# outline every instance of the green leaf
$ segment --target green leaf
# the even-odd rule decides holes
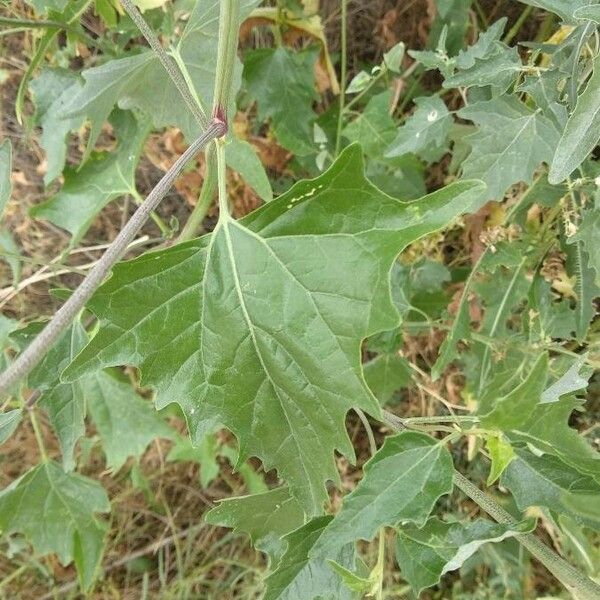
[[[217,459],[217,441],[214,434],[206,434],[197,445],[193,445],[191,441],[188,437],[179,437],[171,448],[167,457],[167,461],[172,462],[194,462],[200,464],[200,482],[203,487],[207,487],[212,483],[219,473],[220,468]]]
[[[59,378],[62,371],[85,345],[87,341],[87,335],[80,323],[76,321],[58,340],[39,364],[31,373],[28,378],[29,386],[42,392],[39,403],[42,408],[47,411],[50,421],[57,434],[60,444],[64,469],[69,471],[75,468],[74,449],[77,442],[85,432],[85,426],[84,422],[86,409],[83,389],[80,381],[62,383]],[[21,332],[21,336],[26,335],[29,342],[41,329],[42,324],[38,323]]]
[[[458,569],[482,546],[487,543],[497,543],[511,537],[531,532],[535,526],[535,521],[531,519],[508,525],[496,523],[482,519],[461,522],[447,523],[433,517],[421,529],[414,526],[405,526],[397,528],[396,556],[402,575],[410,584],[417,596],[425,589],[438,584],[444,574]]]
[[[587,260],[587,268],[595,270],[595,276],[594,280],[596,285],[600,287],[600,252],[598,252],[597,244],[600,239],[600,209],[596,209],[588,210],[583,213],[581,222],[579,223],[577,232],[572,236],[566,239],[568,244],[581,243]]]
[[[592,368],[586,366],[586,356],[579,356],[573,363],[564,374],[560,377],[550,386],[543,391],[540,402],[541,404],[557,402],[562,396],[575,393],[586,388],[589,380],[593,372]]]
[[[174,432],[161,418],[151,405],[137,394],[129,382],[119,380],[116,373],[101,371],[84,377],[81,384],[85,391],[89,411],[99,433],[106,458],[107,467],[115,472],[119,470],[130,456],[141,456],[149,443],[159,436],[168,439],[174,438]]]
[[[253,545],[258,549],[268,554],[272,565],[275,560],[281,557],[286,547],[286,543],[282,538],[289,533],[304,523],[304,512],[300,504],[290,493],[287,487],[283,486],[261,494],[230,498],[222,501],[214,508],[205,514],[205,519],[207,523],[231,528],[249,535]]]
[[[594,450],[585,438],[569,426],[569,420],[574,409],[580,405],[580,401],[571,396],[565,396],[561,400],[548,404],[539,404],[528,419],[508,433],[508,437],[512,442],[525,443],[537,451],[555,456],[571,467],[585,474],[593,476],[600,482],[600,453]]]
[[[583,6],[575,10],[573,14],[578,19],[584,19],[593,21],[596,23],[600,24],[600,4],[593,4],[589,6]]]
[[[568,178],[582,163],[597,145],[600,139],[600,53],[594,58],[593,75],[589,80],[585,90],[578,98],[575,108],[569,117],[564,131],[557,146],[551,165],[548,179],[551,184],[557,184]]]
[[[528,5],[544,9],[557,15],[564,21],[568,23],[572,23],[576,22],[577,18],[575,14],[580,8],[587,6],[590,2],[590,0],[518,0],[521,2]]]
[[[474,58],[472,67],[458,71],[444,80],[443,87],[447,89],[462,87],[482,87],[491,86],[495,96],[503,94],[508,89],[522,69],[522,64],[520,56],[516,47],[509,48],[500,42],[493,42],[492,51],[487,51],[484,58]],[[473,62],[469,59],[468,63]]]
[[[468,297],[470,293],[466,286],[460,300],[459,308],[451,327],[440,348],[438,357],[432,368],[432,379],[435,380],[439,378],[448,365],[458,355],[457,346],[460,340],[465,340],[470,338],[470,318]]]
[[[56,179],[62,172],[65,165],[67,148],[66,137],[71,131],[80,127],[83,121],[83,117],[63,118],[65,108],[82,87],[78,77],[74,72],[64,69],[45,68],[40,72],[39,76],[30,83],[30,88],[36,108],[35,119],[42,129],[40,143],[46,154],[46,171],[43,182],[47,185]]]
[[[318,98],[314,86],[314,64],[317,58],[318,48],[314,47],[299,53],[281,46],[275,49],[263,48],[247,52],[244,64],[244,78],[248,92],[258,103],[258,118],[263,121],[269,119],[276,137],[283,146],[301,157],[315,151],[315,146],[312,140],[312,125],[316,117],[311,105]]]
[[[508,19],[504,17],[490,25],[488,29],[480,34],[476,43],[465,50],[461,50],[456,58],[456,65],[459,69],[464,70],[469,69],[475,66],[477,59],[482,60],[497,52],[498,48],[497,42],[500,41]]]
[[[12,160],[12,146],[10,140],[6,139],[0,145],[0,219],[2,219],[4,210],[10,198],[12,186],[11,180]]]
[[[176,400],[185,412],[192,436],[197,439],[220,423],[232,431],[240,442],[240,461],[253,454],[263,461],[266,472],[275,466],[309,513],[319,513],[327,496],[323,481],[339,479],[332,454],[335,448],[351,458],[354,454],[343,423],[348,409],[357,406],[376,416],[381,408],[363,380],[359,347],[363,338],[398,326],[398,314],[390,299],[389,272],[397,253],[414,240],[446,225],[457,215],[477,205],[483,189],[479,182],[458,182],[413,203],[402,203],[380,192],[364,178],[361,148],[354,146],[346,150],[328,171],[315,180],[300,182],[287,192],[239,222],[223,219],[213,234],[121,264],[89,303],[101,322],[99,331],[64,374],[69,380],[103,367],[124,364],[140,365],[144,383],[156,388],[159,408]]]
[[[433,150],[445,150],[449,133],[452,125],[453,119],[444,102],[436,96],[415,98],[416,109],[399,129],[397,135],[387,149],[385,155],[389,157],[399,156],[411,152],[424,157]]]
[[[257,154],[249,143],[231,136],[225,148],[226,162],[229,167],[238,172],[249,186],[254,189],[261,199],[269,203],[273,198],[273,194],[269,180]]]
[[[267,588],[263,600],[313,600],[317,598],[324,600],[348,600],[355,597],[342,583],[341,578],[324,558],[310,558],[310,552],[318,543],[332,517],[326,516],[314,519],[285,537],[287,548],[276,568],[266,579]],[[347,545],[327,558],[352,571],[354,565],[354,549],[352,545]]]
[[[515,456],[512,446],[502,435],[491,436],[486,439],[486,446],[490,456],[491,466],[486,485],[490,486],[496,482]]]
[[[397,354],[381,354],[364,365],[364,374],[367,384],[382,406],[390,402],[395,392],[409,384],[411,380],[411,371],[407,361],[402,357]]]
[[[21,421],[22,415],[22,411],[18,409],[15,409],[0,413],[0,445],[11,437]]]
[[[499,398],[483,400],[478,412],[481,417],[481,424],[483,428],[496,429],[504,431],[518,426],[527,420],[539,402],[546,384],[548,367],[548,354],[542,353],[524,381],[509,393]]]
[[[66,565],[74,560],[82,587],[87,590],[91,585],[102,558],[106,527],[94,514],[110,511],[110,504],[105,491],[99,484],[78,474],[67,474],[55,462],[44,462],[29,471],[0,492],[0,527],[5,534],[19,532],[26,536],[38,554],[56,553],[62,564]]]
[[[515,448],[517,457],[510,463],[501,478],[501,484],[511,491],[520,510],[533,506],[545,507],[555,512],[571,517],[579,524],[600,530],[600,513],[594,513],[585,507],[591,496],[597,498],[600,493],[600,484],[593,478],[583,474],[553,456],[547,455],[538,456],[522,448]]]
[[[559,131],[563,131],[567,121],[568,113],[566,106],[560,102],[561,94],[561,82],[564,78],[564,74],[557,69],[526,76],[523,83],[518,87],[518,91],[528,93],[542,111],[545,116],[552,119]]]
[[[464,163],[463,170],[464,177],[476,177],[482,179],[488,186],[487,199],[501,200],[508,187],[521,181],[530,184],[534,173],[542,162],[550,163],[559,139],[559,135],[554,124],[539,112],[532,110],[514,97],[503,97],[470,105],[460,110],[458,114],[462,118],[471,120],[479,125],[478,132],[465,138],[472,146],[471,153]]]
[[[363,112],[343,129],[343,135],[351,142],[357,142],[361,144],[366,155],[373,158],[381,158],[385,149],[395,137],[396,126],[389,113],[392,91],[386,91],[372,97],[364,108]]]
[[[452,490],[453,466],[451,455],[442,443],[421,432],[406,431],[394,436],[386,437],[383,445],[373,457],[365,464],[363,477],[353,492],[344,498],[342,509],[326,528],[313,552],[315,556],[327,556],[347,543],[360,539],[371,541],[382,526],[397,526],[401,522],[413,522],[419,528],[425,523],[438,499]]]
[[[21,254],[20,249],[9,232],[0,228],[0,260],[4,260],[9,265],[12,275],[12,284],[17,285],[21,276]]]
[[[135,170],[149,129],[139,123],[130,112],[117,111],[114,115],[113,121],[116,137],[120,141],[115,151],[95,154],[79,171],[68,169],[65,174],[65,184],[57,194],[44,202],[33,207],[29,212],[31,216],[48,220],[71,233],[73,237],[71,244],[75,245],[84,235],[101,209],[114,199],[126,194],[135,194]]]

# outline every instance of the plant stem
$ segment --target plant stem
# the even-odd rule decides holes
[[[49,460],[39,425],[35,412],[35,408],[32,406],[27,406],[29,417],[31,422],[35,437],[40,453],[42,457],[42,462],[48,462]]]
[[[239,16],[239,0],[221,0],[219,20],[219,38],[215,84],[213,98],[213,115],[228,124],[227,111],[230,99],[231,85],[238,42]]]
[[[159,204],[170,188],[173,182],[186,164],[192,158],[210,141],[224,135],[226,131],[226,125],[215,118],[210,124],[205,132],[192,144],[167,172],[136,211],[128,222],[108,248],[102,257],[74,292],[35,339],[0,376],[0,394],[8,393],[9,388],[27,374],[38,364],[60,335],[70,324],[92,295],[101,284],[112,267],[121,257],[151,213]]]
[[[186,105],[202,129],[206,129],[208,122],[207,117],[202,107],[192,93],[174,60],[166,52],[155,34],[146,22],[132,0],[120,0],[123,7],[139,29],[155,53],[182,97]]]
[[[217,172],[215,144],[211,143],[206,149],[205,153],[206,163],[205,176],[197,203],[187,221],[178,238],[179,243],[193,239],[197,235],[205,217],[212,204],[217,185]]]
[[[372,428],[366,416],[362,410],[358,408],[354,408],[355,411],[359,417],[366,431],[369,442],[370,448],[370,453],[372,457],[377,451],[377,447],[374,436]]]
[[[347,79],[347,0],[341,0],[341,62],[340,83],[339,106],[335,149],[334,156],[338,157],[341,147],[341,140],[345,109],[344,110]]]
[[[510,44],[510,43],[518,33],[533,11],[534,6],[530,5],[527,5],[522,12],[517,20],[506,35],[503,41],[506,44]]]
[[[580,600],[597,600],[600,596],[600,586],[572,566],[532,534],[516,535],[517,540],[542,564],[547,568],[550,573],[564,585],[567,590]],[[514,523],[514,518],[497,503],[455,469],[453,477],[454,484],[481,508],[499,523]],[[406,430],[404,420],[384,409],[383,414],[384,422],[397,431]]]
[[[217,177],[218,187],[218,195],[219,217],[219,222],[230,218],[230,212],[226,184],[226,165],[225,160],[224,145],[222,141],[217,141],[216,146]]]

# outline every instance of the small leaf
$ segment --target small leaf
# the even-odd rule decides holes
[[[346,89],[346,94],[351,94],[358,93],[364,90],[368,86],[372,79],[371,75],[364,71],[359,71],[353,78]]]
[[[205,519],[207,523],[231,528],[248,534],[254,546],[269,555],[272,564],[283,554],[286,544],[282,537],[304,524],[304,512],[301,506],[295,498],[291,496],[288,488],[283,486],[261,494],[230,498],[222,501],[214,508],[205,514]]]
[[[540,403],[542,404],[556,402],[563,396],[567,394],[571,394],[586,388],[589,380],[593,372],[593,369],[585,366],[586,356],[580,356],[569,368],[566,372],[549,387],[542,392]]]
[[[506,26],[507,18],[503,17],[489,26],[487,30],[480,33],[476,43],[469,47],[465,50],[461,50],[456,58],[456,65],[459,69],[464,70],[469,69],[475,66],[477,60],[483,59],[497,52],[497,47],[496,42],[500,41]]]
[[[416,108],[413,113],[400,128],[396,137],[387,149],[384,156],[388,157],[400,156],[410,152],[420,155],[431,147],[444,149],[453,120],[444,102],[436,96],[422,97],[415,99]]]
[[[402,526],[397,529],[396,556],[402,575],[410,584],[417,596],[425,589],[438,584],[444,574],[458,569],[482,546],[487,543],[496,543],[515,536],[531,532],[535,526],[535,521],[531,519],[508,525],[496,523],[482,519],[451,523],[444,522],[434,517],[428,520],[422,528],[411,526]]]
[[[275,49],[265,48],[250,51],[246,53],[244,68],[244,77],[249,93],[258,102],[258,116],[260,120],[270,119],[274,133],[281,144],[286,148],[301,156],[312,153],[315,149],[312,140],[312,125],[316,118],[312,105],[317,98],[314,86],[314,66],[318,53],[318,48],[314,47],[301,52],[296,52],[290,49],[280,47]]]
[[[394,73],[401,73],[401,67],[405,52],[405,44],[402,42],[398,42],[400,43],[395,44],[391,49],[384,53],[383,58],[383,62],[390,71]]]
[[[287,549],[275,569],[266,579],[267,588],[263,600],[313,600],[318,597],[327,600],[349,600],[356,597],[344,586],[340,577],[331,567],[329,563],[321,558],[310,558],[310,552],[318,542],[332,517],[327,516],[316,518],[284,537]],[[354,557],[355,551],[353,545],[348,545],[327,557],[342,566],[352,570],[354,566]]]
[[[67,474],[55,462],[44,462],[29,471],[0,492],[0,528],[7,534],[18,532],[26,536],[38,554],[43,555],[53,552],[57,554],[61,563],[65,566],[74,560],[82,587],[86,591],[91,585],[103,554],[106,526],[95,517],[95,513],[110,512],[110,504],[105,491],[99,484],[78,474]]]
[[[22,411],[18,409],[14,409],[6,412],[0,413],[0,445],[11,437],[21,421],[22,415]]]
[[[365,465],[363,478],[353,492],[344,498],[342,509],[325,529],[313,552],[315,556],[327,556],[347,543],[360,539],[371,541],[382,526],[394,526],[401,522],[414,522],[418,528],[423,525],[438,499],[452,490],[453,465],[451,455],[442,443],[423,433],[408,431],[386,438],[382,447]]]
[[[107,467],[116,472],[122,467],[129,456],[137,457],[142,455],[149,443],[159,436],[171,440],[175,434],[161,418],[150,403],[142,399],[134,390],[130,382],[119,380],[116,373],[102,371],[84,377],[81,383],[87,399],[88,407],[102,441],[102,445],[106,458]]]
[[[402,357],[397,354],[381,354],[364,365],[364,376],[369,387],[382,405],[386,405],[392,398],[395,392],[408,385],[411,380],[411,371],[407,361]]]
[[[197,445],[193,445],[189,437],[179,437],[171,448],[167,457],[167,462],[194,462],[200,464],[200,482],[203,487],[207,487],[212,483],[219,473],[220,468],[217,459],[217,441],[214,434],[206,434]]]
[[[131,112],[117,111],[113,117],[113,123],[119,144],[116,150],[94,156],[78,171],[70,168],[65,175],[65,184],[57,194],[44,202],[35,206],[29,212],[32,217],[46,219],[69,231],[74,236],[70,244],[74,245],[82,238],[100,210],[111,201],[125,194],[135,194],[135,171],[143,145],[148,133],[148,128],[137,121]]]
[[[551,184],[561,183],[575,171],[596,146],[600,138],[600,53],[594,60],[593,73],[583,93],[579,96],[575,108],[569,117],[564,131],[558,143],[551,165],[548,179]]]
[[[361,144],[366,155],[373,158],[381,158],[385,149],[395,137],[396,131],[396,126],[389,114],[389,108],[392,94],[391,90],[372,96],[361,114],[343,129],[343,135],[351,142],[357,142]]]
[[[567,239],[567,244],[581,243],[587,260],[587,268],[595,270],[595,276],[594,280],[596,285],[600,287],[600,252],[598,252],[597,244],[600,239],[600,209],[594,209],[583,212],[581,223],[578,224],[578,229],[576,233]]]
[[[460,340],[465,340],[470,338],[470,324],[469,303],[468,298],[470,291],[465,287],[461,297],[458,312],[446,337],[440,348],[438,357],[432,368],[432,379],[437,380],[451,361],[458,356],[457,347]]]
[[[496,482],[515,456],[512,446],[503,436],[489,436],[486,440],[486,446],[490,456],[491,462],[491,466],[486,485],[490,486]]]
[[[559,514],[563,514],[572,518],[578,523],[600,531],[600,512],[595,512],[586,507],[591,497],[597,498],[600,493],[600,484],[593,478],[582,474],[555,457],[548,455],[537,456],[525,449],[515,448],[517,457],[510,463],[501,478],[501,484],[511,491],[520,510],[524,510],[532,505],[545,507]]]
[[[531,110],[524,104],[513,97],[503,97],[470,105],[460,110],[458,114],[462,118],[471,120],[479,124],[479,131],[465,139],[472,145],[472,151],[463,166],[465,177],[478,177],[485,181],[488,187],[487,199],[501,200],[507,188],[515,183],[522,181],[528,184],[532,182],[533,174],[542,162],[550,163],[559,140],[559,134],[554,123],[539,112]]]
[[[538,359],[524,381],[508,394],[500,398],[488,399],[480,406],[478,413],[481,417],[481,425],[485,428],[507,430],[518,426],[526,422],[538,403],[546,384],[548,367],[548,356],[544,352]]]

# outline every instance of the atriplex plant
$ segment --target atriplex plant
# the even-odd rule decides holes
[[[590,155],[600,139],[600,66],[598,32],[600,10],[590,2],[531,1],[526,4],[554,11],[565,23],[562,39],[530,45],[527,65],[502,39],[506,19],[493,24],[465,51],[451,26],[467,2],[440,9],[440,30],[435,49],[410,53],[420,70],[438,69],[445,80],[440,94],[415,98],[416,109],[398,130],[389,113],[389,91],[379,89],[390,72],[402,73],[403,46],[392,49],[376,72],[357,76],[347,91],[343,75],[340,94],[359,93],[349,104],[340,103],[332,139],[318,126],[321,164],[332,164],[314,179],[301,181],[242,220],[232,218],[226,184],[226,162],[243,172],[241,143],[227,132],[240,80],[236,59],[239,25],[259,3],[254,0],[198,0],[177,46],[168,54],[130,1],[121,3],[154,51],[118,59],[84,72],[85,84],[73,80],[70,103],[58,95],[47,113],[60,112],[65,134],[86,118],[92,121],[88,155],[110,113],[117,131],[131,119],[114,105],[147,111],[157,125],[176,124],[197,138],[144,201],[102,257],[49,323],[19,329],[1,321],[6,345],[21,351],[0,376],[0,392],[8,399],[0,419],[0,440],[8,439],[27,410],[39,441],[43,461],[0,493],[0,528],[25,534],[39,554],[56,552],[63,563],[75,561],[84,590],[92,586],[102,559],[105,524],[95,515],[111,510],[106,494],[97,483],[72,472],[74,446],[83,432],[85,402],[102,430],[99,398],[127,394],[111,366],[139,366],[143,384],[154,389],[157,409],[177,402],[185,415],[192,440],[201,445],[219,426],[229,429],[239,441],[238,467],[253,455],[282,479],[279,486],[263,493],[226,500],[208,514],[208,521],[248,532],[256,546],[268,554],[271,567],[265,599],[382,597],[386,527],[394,529],[399,570],[417,594],[463,564],[481,545],[513,538],[547,568],[575,598],[600,598],[600,586],[535,536],[536,520],[520,516],[532,505],[555,528],[577,538],[584,529],[600,530],[600,456],[567,422],[589,380],[594,359],[583,351],[594,342],[592,321],[600,267],[594,247],[599,225],[598,165]],[[455,359],[465,362],[466,395],[478,408],[467,415],[444,414],[402,419],[382,408],[409,369],[401,354],[400,316],[417,328],[432,326],[419,318],[419,292],[436,291],[445,271],[409,272],[396,261],[399,253],[425,236],[452,225],[459,216],[476,211],[520,182],[532,184],[507,210],[465,282],[455,318],[432,371],[434,379]],[[219,218],[213,233],[192,240],[198,224],[184,227],[182,242],[115,266],[184,166],[209,143],[205,206],[217,181]],[[299,153],[310,143],[294,114],[276,106],[268,87],[257,90],[255,74],[276,71],[293,80],[278,91],[291,106],[299,101],[293,68],[303,60],[280,48],[270,53],[258,51],[247,62],[247,83],[283,145]],[[377,177],[384,169],[410,169],[411,161],[437,162],[453,144],[452,174],[464,177],[408,203],[382,192],[365,177],[365,167]],[[356,489],[346,496],[338,513],[326,510],[328,481],[340,483],[334,453],[355,457],[344,423],[349,410],[356,410],[368,433],[373,454]],[[452,450],[466,437],[476,440],[476,449],[492,461],[485,493],[454,469]],[[457,488],[495,520],[445,522],[431,515],[437,502]],[[63,449],[63,466],[47,458],[34,407],[39,399],[48,412]],[[559,247],[568,257],[561,288],[571,291],[558,301],[542,274],[545,259]],[[77,241],[83,235],[98,207],[83,214],[59,218]],[[356,542],[379,538],[379,561],[368,569],[357,556]],[[482,298],[486,314],[478,331],[471,331],[469,312],[474,293]],[[366,414],[393,430],[378,450]],[[508,511],[492,498],[496,481],[515,498]],[[74,2],[62,17],[65,28],[90,3]],[[441,97],[455,88],[464,105],[452,113]],[[250,168],[244,174],[269,200],[263,178]],[[38,215],[54,220],[62,199],[39,209]],[[362,370],[361,344],[376,356]],[[99,321],[92,328],[80,315],[86,307]],[[10,185],[0,180],[0,208],[7,200]],[[218,29],[217,61],[208,54]],[[366,101],[364,112],[353,119],[351,109]],[[111,457],[112,466],[121,466],[128,454]],[[419,277],[439,279],[418,289]],[[162,436],[162,425],[153,420],[154,433]],[[6,167],[11,147],[3,144]]]

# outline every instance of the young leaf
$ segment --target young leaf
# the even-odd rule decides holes
[[[313,600],[318,597],[327,600],[349,600],[357,597],[343,585],[339,575],[324,558],[311,558],[310,553],[318,542],[332,517],[326,516],[316,518],[284,537],[287,548],[276,568],[266,579],[267,588],[263,600]],[[350,544],[326,557],[351,571],[354,566],[354,547]]]
[[[46,171],[43,182],[47,185],[56,179],[63,171],[65,164],[67,148],[66,138],[69,132],[80,127],[83,121],[83,117],[63,118],[65,107],[80,90],[81,84],[77,75],[70,70],[47,68],[42,70],[39,76],[30,83],[30,87],[36,108],[35,119],[42,129],[40,143],[46,154]]]
[[[487,485],[490,486],[495,483],[515,456],[514,452],[510,443],[502,436],[491,436],[486,439],[486,446],[490,456],[491,464],[490,471],[487,480]]]
[[[406,360],[397,354],[381,354],[364,365],[364,374],[367,384],[382,406],[388,403],[392,398],[394,393],[400,389],[407,386],[411,380],[411,371]]]
[[[600,493],[600,483],[591,477],[582,474],[555,457],[546,454],[538,456],[523,448],[515,448],[517,457],[510,463],[501,478],[501,484],[511,491],[520,510],[524,510],[530,506],[541,506],[572,518],[579,524],[600,530],[600,511],[592,515],[585,505],[590,497],[597,497]],[[579,503],[583,499],[587,500]]]
[[[543,391],[546,385],[548,366],[548,354],[542,353],[524,381],[505,396],[495,399],[489,399],[479,407],[478,413],[481,417],[481,424],[484,428],[506,430],[519,426],[527,420],[540,400]]]
[[[83,590],[89,589],[102,557],[106,527],[94,514],[110,511],[110,504],[105,491],[99,484],[78,474],[67,474],[55,462],[44,462],[29,471],[0,492],[0,527],[5,534],[19,532],[26,536],[38,554],[56,553],[64,566],[74,560]]]
[[[470,325],[469,304],[468,299],[469,291],[466,287],[461,297],[458,312],[446,337],[440,348],[438,357],[432,368],[432,380],[438,379],[450,362],[456,357],[458,353],[456,348],[460,340],[465,340],[470,338]]]
[[[8,439],[10,438],[20,423],[22,416],[22,411],[18,409],[15,409],[0,413],[0,444],[4,443]]]
[[[318,98],[314,86],[314,66],[318,53],[318,47],[299,52],[282,47],[274,49],[266,48],[254,50],[246,53],[244,65],[244,77],[249,93],[258,102],[258,118],[263,121],[270,119],[274,133],[283,146],[300,156],[314,152],[315,146],[312,141],[312,125],[317,116],[312,109],[313,102]]]
[[[32,217],[46,219],[69,231],[73,237],[71,244],[75,245],[83,236],[100,210],[111,201],[123,195],[135,193],[135,170],[149,129],[136,120],[131,112],[116,111],[112,120],[119,144],[116,150],[94,156],[78,171],[70,168],[65,175],[65,184],[57,194],[44,202],[33,207],[29,212]]]
[[[433,517],[421,529],[410,525],[397,528],[396,549],[396,556],[402,575],[410,584],[417,596],[425,589],[436,585],[446,573],[456,570],[482,546],[487,543],[497,543],[514,536],[531,532],[535,526],[535,521],[531,519],[508,525],[496,523],[482,519],[471,521],[447,523]]]
[[[401,522],[413,522],[418,528],[424,524],[437,500],[452,490],[453,465],[451,455],[442,443],[423,433],[408,431],[386,438],[382,447],[365,465],[363,478],[352,493],[346,496],[341,510],[327,526],[312,553],[316,556],[327,556],[347,543],[360,539],[372,540],[382,526],[397,526]]]
[[[444,102],[436,96],[422,97],[415,99],[416,109],[399,129],[397,135],[385,152],[386,157],[399,156],[411,152],[421,156],[428,151],[435,150],[444,150],[453,120]]]
[[[214,434],[206,434],[197,445],[193,445],[189,437],[178,437],[175,444],[171,448],[167,457],[167,461],[172,462],[194,462],[200,464],[200,482],[203,487],[209,486],[219,473],[219,464],[217,460],[217,454],[218,446],[216,438]]]
[[[235,433],[240,443],[240,461],[253,454],[262,460],[266,470],[276,467],[309,513],[319,513],[326,498],[324,480],[338,480],[332,451],[336,448],[352,458],[353,452],[343,424],[347,411],[355,406],[377,415],[380,407],[367,387],[361,371],[359,346],[362,339],[379,331],[394,329],[399,320],[389,294],[389,271],[398,252],[413,240],[446,225],[452,218],[477,204],[483,189],[478,182],[458,182],[413,203],[402,203],[380,192],[364,178],[361,148],[354,146],[347,149],[327,172],[315,180],[298,183],[288,192],[237,223],[225,218],[211,235],[121,264],[89,303],[101,321],[100,331],[64,374],[70,379],[105,366],[131,363],[141,367],[145,383],[156,388],[159,408],[176,400],[184,409],[193,438],[221,423]]]
[[[459,69],[464,70],[469,69],[475,66],[477,59],[482,60],[497,52],[497,42],[500,42],[501,38],[506,26],[507,18],[504,17],[490,25],[488,29],[480,34],[476,43],[465,50],[461,50],[456,58],[456,65]]]
[[[557,402],[561,396],[574,393],[586,388],[589,380],[593,372],[593,369],[585,366],[586,356],[582,356],[577,359],[574,362],[565,373],[550,386],[543,391],[540,402],[541,404]]]
[[[495,96],[501,96],[515,80],[522,67],[520,56],[516,47],[509,48],[502,43],[494,42],[492,50],[487,52],[484,59],[475,58],[473,66],[466,69],[457,71],[454,75],[447,77],[442,86],[447,89],[491,86]]]
[[[204,515],[207,523],[231,528],[248,534],[254,546],[269,555],[272,565],[284,552],[286,544],[282,537],[304,524],[304,512],[300,504],[290,493],[287,487],[283,486],[261,494],[237,497],[224,500]]]
[[[102,441],[102,445],[106,458],[107,467],[115,472],[119,470],[130,456],[140,456],[151,441],[158,437],[169,439],[174,438],[174,432],[161,418],[150,403],[142,399],[135,391],[130,382],[119,380],[117,374],[109,371],[101,371],[82,378],[81,383],[86,395],[88,408]]]
[[[372,158],[381,158],[385,149],[395,137],[396,126],[389,113],[392,91],[386,91],[372,97],[369,101],[360,115],[343,129],[343,135],[351,142],[357,142],[361,144],[366,155]]]
[[[465,139],[472,145],[472,150],[463,167],[465,177],[478,177],[488,185],[487,199],[501,200],[507,188],[515,183],[522,181],[531,183],[534,172],[542,162],[550,163],[559,140],[559,135],[553,122],[537,111],[532,110],[512,96],[499,98],[470,105],[460,110],[458,114],[462,118],[471,120],[479,124],[479,130]]]
[[[557,184],[563,181],[575,171],[598,144],[600,137],[600,53],[594,60],[593,73],[583,93],[579,96],[575,108],[569,117],[564,131],[558,144],[551,165],[548,179],[551,184]]]

